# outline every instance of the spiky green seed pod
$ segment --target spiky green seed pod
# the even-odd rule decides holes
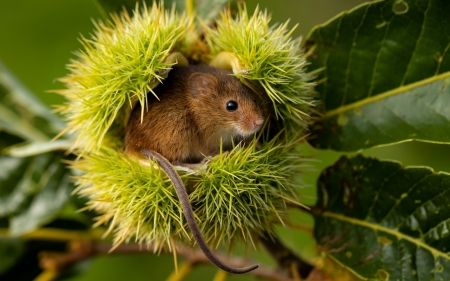
[[[214,59],[211,64],[221,67],[226,67],[227,61],[231,63],[231,67],[238,78],[252,80],[263,89],[273,103],[275,114],[283,120],[288,133],[304,134],[309,122],[309,117],[314,104],[313,96],[311,92],[312,86],[309,82],[312,77],[306,73],[304,66],[306,62],[301,49],[301,38],[292,39],[291,36],[295,28],[288,30],[288,22],[281,25],[269,26],[270,18],[266,12],[260,12],[257,8],[250,18],[245,8],[239,12],[236,18],[232,17],[230,11],[222,12],[217,23],[217,28],[206,28],[208,44],[211,50],[211,55]]]
[[[178,198],[168,177],[155,163],[140,161],[127,157],[123,151],[123,133],[133,106],[137,101],[145,105],[147,92],[151,92],[168,74],[174,63],[187,63],[182,57],[195,61],[199,54],[192,51],[192,46],[206,46],[199,35],[200,27],[194,26],[192,17],[164,11],[162,6],[155,5],[150,9],[137,10],[132,18],[127,15],[115,16],[110,24],[97,24],[97,30],[91,39],[81,39],[85,48],[69,66],[70,73],[64,80],[68,88],[61,93],[69,100],[62,110],[69,124],[68,130],[77,136],[75,151],[81,158],[72,165],[84,173],[77,178],[78,193],[89,198],[89,207],[99,213],[98,224],[108,224],[115,237],[116,244],[132,239],[153,245],[155,250],[178,241],[193,243],[192,235],[187,227]],[[215,248],[222,242],[227,245],[240,240],[253,242],[263,232],[273,232],[274,225],[286,219],[286,202],[295,199],[300,184],[297,179],[302,160],[294,149],[293,136],[305,131],[311,104],[311,85],[303,68],[305,61],[301,52],[299,40],[293,40],[286,24],[270,28],[268,14],[257,11],[250,18],[243,8],[235,19],[228,12],[222,13],[216,28],[207,28],[204,34],[209,47],[200,57],[209,58],[211,65],[231,69],[242,82],[269,97],[278,118],[286,129],[284,135],[270,138],[266,129],[246,147],[238,145],[230,152],[223,152],[211,158],[207,166],[199,169],[179,172],[188,189],[190,201],[205,239]],[[262,145],[257,145],[259,139]]]
[[[193,26],[193,18],[184,14],[180,16],[173,9],[169,12],[155,5],[150,9],[144,7],[132,17],[126,14],[112,16],[112,22],[96,24],[96,30],[91,39],[81,38],[84,49],[78,53],[78,59],[71,62],[68,67],[71,73],[61,80],[67,84],[67,90],[60,92],[67,98],[68,102],[61,110],[66,117],[69,126],[67,130],[74,131],[77,136],[76,147],[86,151],[96,151],[105,143],[105,136],[112,130],[107,137],[106,142],[115,142],[126,124],[133,105],[138,101],[143,105],[147,94],[164,79],[175,62],[166,61],[170,54],[179,50],[189,55],[189,48],[197,38]]]

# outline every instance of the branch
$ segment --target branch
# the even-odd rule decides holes
[[[277,262],[280,268],[292,274],[289,276],[294,278],[299,275],[302,279],[306,279],[314,268],[310,263],[302,259],[296,255],[276,238],[273,234],[266,233],[260,237],[263,244],[268,251],[273,257]]]
[[[71,243],[71,250],[66,253],[42,252],[40,255],[40,264],[43,269],[61,272],[60,271],[75,263],[97,255],[104,255],[109,254],[113,244],[97,242],[105,232],[103,230],[79,231],[44,228],[32,232],[22,237],[28,239],[70,241],[78,241]],[[268,251],[274,258],[277,262],[281,270],[276,270],[265,267],[260,267],[254,271],[247,273],[258,277],[276,281],[289,281],[298,280],[297,276],[301,276],[304,279],[308,276],[314,267],[293,253],[275,237],[267,233],[261,237],[261,241]],[[202,252],[180,244],[177,248],[177,254],[184,257],[189,265],[193,266],[197,264],[210,264],[210,261],[206,258]],[[122,244],[115,249],[112,254],[146,253],[151,252],[151,246],[145,248],[139,244]],[[217,257],[233,266],[240,267],[244,267],[253,264],[247,260],[240,258],[230,257],[220,252],[216,252]],[[0,237],[9,237],[9,233],[5,230],[0,229]]]
[[[303,212],[310,214],[312,214],[312,208],[303,204],[297,202],[291,201],[287,203],[287,206],[292,208],[297,209]]]
[[[60,241],[83,240],[101,240],[105,234],[105,230],[98,228],[90,230],[68,230],[56,228],[48,228],[47,227],[43,228],[37,229],[21,236],[20,239],[31,240],[41,240]],[[0,228],[0,238],[11,238],[10,230],[7,228]]]
[[[40,259],[40,266],[45,270],[54,270],[60,272],[73,264],[97,255],[116,254],[144,253],[153,252],[149,246],[144,248],[139,244],[122,244],[117,247],[110,253],[113,244],[99,242],[85,241],[71,242],[71,249],[68,253],[42,252],[39,257]],[[204,255],[202,251],[194,249],[184,245],[177,245],[177,255],[184,257],[190,266],[194,266],[200,264],[211,264],[208,258]],[[295,281],[284,271],[279,271],[262,266],[248,273],[257,277],[275,281]],[[227,262],[230,266],[237,267],[245,267],[254,264],[246,259],[235,257],[231,257],[221,252],[215,251],[216,256],[220,259]],[[180,280],[173,277],[173,280]],[[169,253],[167,250],[165,253]]]

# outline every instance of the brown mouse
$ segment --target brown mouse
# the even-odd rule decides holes
[[[184,186],[172,164],[189,166],[187,163],[199,163],[207,156],[213,156],[219,154],[221,142],[223,151],[229,150],[233,143],[249,140],[261,128],[264,122],[263,111],[259,97],[230,72],[225,70],[206,66],[179,66],[172,69],[166,79],[150,93],[147,94],[147,103],[143,113],[140,104],[136,105],[132,112],[126,129],[125,144],[125,152],[129,155],[155,159],[165,171],[173,183],[189,226],[197,243],[209,259],[220,268],[231,273],[245,273],[258,267],[257,265],[244,268],[233,268],[225,265],[212,254],[205,241],[198,227]]]
[[[142,148],[153,150],[161,154],[173,164],[192,163],[199,163],[205,156],[212,156],[219,153],[221,137],[225,151],[230,148],[232,139],[238,142],[252,136],[260,129],[264,121],[263,113],[257,97],[249,88],[243,85],[237,77],[233,76],[231,72],[221,69],[205,66],[181,66],[172,68],[166,80],[153,90],[158,99],[150,92],[147,96],[147,104],[141,121],[142,111],[140,104],[136,105],[131,114],[126,132],[125,143],[125,149],[128,154],[139,155]]]

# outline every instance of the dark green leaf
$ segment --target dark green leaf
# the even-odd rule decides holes
[[[93,260],[91,259],[86,259],[88,260],[83,260],[72,265],[64,271],[61,275],[57,277],[54,281],[60,281],[77,280],[79,275],[84,274],[90,270],[91,269]]]
[[[48,166],[52,159],[51,154],[46,154],[34,157],[26,158],[17,158],[6,156],[1,156],[0,159],[0,181],[0,217],[10,216],[18,212],[27,206],[34,195],[42,189],[39,183],[41,177]]]
[[[0,131],[4,131],[27,140],[34,141],[48,141],[65,127],[64,123],[55,115],[51,111],[49,108],[39,101],[37,97],[24,86],[0,61]]]
[[[371,2],[338,16],[329,22],[312,30],[307,40],[307,46],[314,49],[308,59],[311,64],[310,69],[324,68],[318,79],[324,82],[316,86],[323,103],[323,115],[313,127],[313,135],[312,144],[317,147],[346,151],[353,151],[378,145],[411,140],[418,140],[445,143],[450,143],[450,132],[448,125],[450,121],[450,77],[450,16],[450,2],[438,0],[390,0]]]
[[[40,191],[31,200],[29,204],[18,213],[13,216],[10,221],[10,233],[15,236],[20,235],[33,230],[49,222],[56,217],[58,213],[64,206],[73,190],[73,185],[70,179],[70,173],[66,166],[61,162],[62,158],[62,154],[52,154],[51,161],[39,175],[35,182],[36,188]]]
[[[25,157],[32,156],[49,152],[54,151],[67,151],[71,149],[74,145],[74,141],[61,138],[57,140],[46,142],[22,143],[12,145],[5,150],[8,155],[15,157]]]
[[[41,142],[44,141],[49,141],[50,137],[38,129],[25,117],[19,114],[14,112],[10,107],[0,103],[0,129],[18,137],[31,141]]]
[[[23,247],[23,252],[20,257],[15,263],[14,266],[10,267],[6,272],[0,273],[0,280],[28,281],[33,280],[43,271],[39,264],[41,252],[67,252],[68,246],[67,241],[53,240],[41,240],[25,239]],[[69,230],[85,230],[88,228],[76,221],[68,220],[60,220],[58,219],[53,221],[47,226],[52,229]],[[0,265],[3,260],[0,256]],[[3,222],[0,219],[0,224]]]
[[[2,154],[3,150],[11,145],[19,143],[23,141],[23,139],[5,132],[0,130],[0,154]]]
[[[0,275],[5,272],[12,266],[13,266],[20,257],[23,251],[23,242],[18,239],[10,238],[0,238]]]
[[[318,183],[319,196],[317,205],[314,209],[315,225],[315,237],[324,252],[362,277],[380,280],[415,280],[419,281],[442,280],[450,280],[450,174],[436,173],[430,169],[419,167],[404,168],[398,163],[381,161],[374,159],[358,156],[351,159],[343,157],[333,166],[323,172]]]

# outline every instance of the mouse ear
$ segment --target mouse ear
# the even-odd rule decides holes
[[[213,75],[206,73],[196,72],[198,73],[193,73],[189,78],[189,85],[191,93],[194,98],[198,98],[201,95],[212,95],[213,98],[215,96],[214,95],[218,81],[217,80]]]

